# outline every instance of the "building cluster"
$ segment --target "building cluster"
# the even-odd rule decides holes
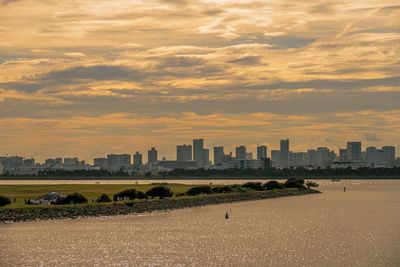
[[[196,169],[200,168],[221,170],[228,169],[243,169],[291,168],[301,167],[308,168],[336,168],[385,167],[400,166],[400,158],[396,158],[395,146],[384,146],[380,149],[375,147],[368,147],[363,151],[361,142],[348,142],[346,148],[340,148],[338,153],[326,147],[320,147],[302,152],[292,152],[290,148],[288,139],[280,140],[280,150],[270,150],[270,157],[268,157],[268,148],[264,145],[257,146],[256,155],[247,150],[246,146],[242,145],[235,148],[235,156],[232,152],[226,153],[223,146],[213,146],[213,162],[210,161],[210,150],[204,147],[204,139],[194,139],[192,144],[185,144],[176,146],[176,160],[159,159],[158,152],[155,147],[151,147],[147,152],[148,159],[146,164],[143,160],[143,155],[139,152],[133,153],[133,162],[130,154],[111,154],[101,158],[95,158],[93,166],[76,158],[64,158],[46,159],[44,163],[36,163],[34,159],[25,159],[19,156],[7,157],[0,157],[0,174],[6,173],[23,175],[32,174],[37,174],[42,171],[55,170],[75,171],[84,170],[107,170],[113,172],[126,172],[130,174],[138,173],[142,174],[163,172],[178,169]]]

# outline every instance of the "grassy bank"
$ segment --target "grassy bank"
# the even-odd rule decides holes
[[[70,205],[50,207],[45,207],[13,208],[15,209],[6,208],[0,209],[0,223],[6,223],[22,221],[44,220],[51,219],[59,219],[85,217],[110,216],[169,210],[227,203],[283,197],[304,195],[309,194],[318,193],[320,192],[312,189],[277,189],[279,190],[259,191],[253,191],[245,193],[240,193],[220,194],[177,197],[162,199],[156,199],[138,200],[121,203],[91,205],[86,204],[78,205]]]
[[[139,191],[145,192],[155,185],[153,184],[112,184],[71,184],[67,185],[0,185],[0,196],[2,195],[11,198],[12,204],[7,206],[7,208],[26,208],[24,201],[26,199],[36,199],[42,195],[49,192],[57,192],[66,195],[72,193],[79,192],[89,199],[89,205],[91,199],[99,197],[100,195],[104,193],[111,196],[123,190],[130,189],[135,189]],[[168,187],[176,193],[184,193],[194,185],[174,184],[168,184]],[[14,198],[15,197],[16,201],[14,204]]]

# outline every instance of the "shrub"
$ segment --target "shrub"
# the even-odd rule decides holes
[[[134,189],[126,189],[128,190],[124,190],[113,195],[113,200],[116,201],[119,199],[124,199],[126,198],[132,200],[130,199],[135,199],[137,196],[137,191]]]
[[[148,198],[146,194],[147,193],[145,193],[141,191],[136,191],[136,198],[139,199],[147,199]]]
[[[306,183],[307,189],[310,189],[312,187],[318,187],[319,186],[318,183],[311,181],[307,181]]]
[[[11,200],[7,197],[4,196],[0,196],[0,206],[5,206],[11,204]]]
[[[196,186],[189,189],[186,193],[186,195],[195,196],[195,195],[204,194],[211,194],[212,192],[211,187],[208,185],[199,185],[201,186]]]
[[[152,198],[157,197],[162,198],[166,197],[170,197],[173,196],[173,192],[169,187],[165,186],[158,185],[160,186],[156,186],[148,190],[146,193],[147,196]]]
[[[285,185],[285,188],[297,188],[302,189],[300,188],[305,188],[304,183],[304,179],[295,178],[291,178],[287,180],[284,185]]]
[[[283,187],[283,184],[282,184],[277,181],[276,181],[272,180],[274,181],[269,181],[262,186],[267,190],[270,190],[279,189]]]
[[[72,193],[74,194],[70,194],[65,197],[59,198],[54,204],[58,205],[67,204],[77,204],[86,203],[87,201],[87,200],[82,194],[78,193]]]
[[[248,182],[244,184],[243,183],[242,187],[247,188],[248,188],[259,191],[265,190],[264,189],[261,182]]]
[[[100,203],[101,202],[110,202],[112,201],[110,197],[106,194],[103,194],[99,196],[96,200],[96,202]]]
[[[181,192],[177,193],[175,193],[176,198],[177,197],[180,197],[185,195],[185,193]]]

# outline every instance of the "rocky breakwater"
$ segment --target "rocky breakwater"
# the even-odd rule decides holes
[[[106,216],[123,215],[156,211],[163,211],[177,209],[236,202],[254,200],[259,200],[273,198],[304,195],[308,194],[321,193],[313,189],[304,189],[300,190],[294,189],[292,190],[276,190],[268,191],[224,194],[208,195],[203,195],[192,197],[182,197],[158,199],[153,199],[119,203],[89,205],[91,204],[59,206],[19,208],[11,209],[4,208],[0,209],[0,223],[10,223],[24,221],[46,220],[53,219],[75,219],[81,217],[89,217]]]

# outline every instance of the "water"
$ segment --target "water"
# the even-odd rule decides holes
[[[8,225],[0,225],[0,266],[400,266],[400,181],[356,181],[336,182],[320,181],[322,194],[237,203],[148,214],[97,218],[19,223]],[[229,212],[229,219],[225,219],[225,211]],[[345,185],[348,192],[342,192]]]

